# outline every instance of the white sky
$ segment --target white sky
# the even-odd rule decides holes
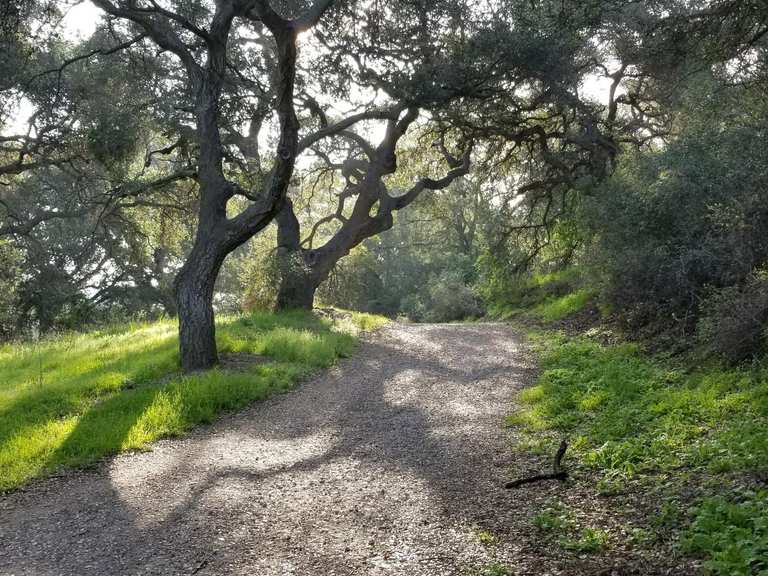
[[[89,1],[85,0],[75,5],[69,9],[61,23],[63,33],[67,38],[78,39],[87,38],[92,34],[101,18],[103,12]]]

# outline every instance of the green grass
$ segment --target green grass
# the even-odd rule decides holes
[[[560,435],[570,438],[570,455],[575,455],[582,466],[596,470],[601,477],[598,487],[607,494],[629,482],[648,482],[696,473],[711,478],[768,470],[768,369],[726,369],[703,367],[688,371],[644,355],[633,345],[604,346],[583,337],[569,337],[541,331],[532,337],[540,354],[542,372],[536,385],[523,391],[519,397],[523,408],[509,417],[509,424],[519,426],[528,433],[528,443],[552,453]],[[697,551],[713,562],[720,552],[712,546],[702,544]],[[768,515],[762,512],[751,531],[768,524]],[[722,530],[722,538],[735,538],[743,532]],[[712,569],[715,574],[741,574],[737,569],[732,572]],[[694,527],[702,516],[693,515]]]
[[[566,268],[558,271],[542,274],[533,274],[528,281],[529,286],[547,287],[554,284],[575,285],[580,282],[580,274],[578,268]]]
[[[493,546],[497,545],[500,541],[499,537],[490,530],[481,528],[474,531],[474,535],[475,535],[479,542],[485,546]]]
[[[291,387],[299,378],[353,352],[356,332],[380,325],[384,320],[374,316],[353,314],[349,319],[333,324],[305,312],[263,313],[220,319],[216,334],[220,352],[244,352],[268,356],[272,361],[238,372],[221,369],[185,376],[178,372],[176,323],[168,321],[120,326],[85,334],[71,334],[32,344],[11,344],[0,347],[0,491],[11,490],[38,476],[46,475],[63,466],[80,466],[127,449],[141,449],[157,438],[182,434],[195,424],[212,421],[222,411],[235,409]]]
[[[608,534],[605,530],[588,527],[583,529],[574,537],[569,537],[561,540],[561,544],[565,549],[580,553],[598,553],[608,548],[609,538]]]
[[[570,316],[584,309],[593,297],[592,291],[585,289],[581,289],[560,297],[547,299],[533,308],[532,313],[545,321],[552,322],[560,320]]]
[[[548,322],[561,320],[584,309],[594,297],[594,291],[581,287],[583,282],[576,268],[568,268],[560,271],[544,274],[534,274],[524,279],[500,301],[487,302],[488,314],[492,317],[504,320],[520,316],[528,316]]]
[[[567,509],[560,501],[547,506],[533,517],[533,524],[543,537],[550,538],[558,543],[564,549],[581,554],[601,552],[607,548],[609,543],[609,533],[604,530],[580,525],[572,511]]]
[[[559,504],[548,506],[534,516],[533,522],[534,526],[540,531],[546,533],[564,533],[570,529],[575,523],[571,513]]]
[[[510,417],[510,423],[521,424],[529,430],[554,430],[569,435],[572,446],[587,464],[606,473],[628,477],[646,472],[667,471],[684,467],[706,467],[715,472],[751,469],[768,466],[768,443],[764,442],[768,416],[768,371],[704,369],[689,373],[642,356],[634,345],[604,346],[584,338],[538,335],[537,340],[541,356],[542,372],[537,384],[521,393],[523,409]]]

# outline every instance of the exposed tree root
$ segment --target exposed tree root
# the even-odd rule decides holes
[[[549,480],[558,480],[563,481],[567,479],[568,475],[566,471],[562,468],[561,463],[568,446],[567,441],[563,438],[556,453],[553,463],[553,472],[548,474],[541,474],[527,477],[508,482],[503,486],[507,489],[516,488],[526,484]]]

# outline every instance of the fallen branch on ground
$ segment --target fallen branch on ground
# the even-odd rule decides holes
[[[564,456],[568,446],[567,442],[564,438],[561,442],[554,459],[553,466],[553,472],[549,474],[542,474],[528,477],[508,482],[504,486],[506,489],[517,488],[523,485],[536,482],[548,480],[557,480],[564,481],[568,476],[567,472],[562,469],[561,462]]]

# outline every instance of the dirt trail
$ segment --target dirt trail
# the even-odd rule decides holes
[[[0,575],[38,575],[196,574],[205,575],[422,575],[463,574],[493,562],[508,563],[520,574],[573,574],[576,567],[542,550],[531,530],[531,493],[503,491],[511,462],[510,433],[501,426],[514,394],[531,376],[531,366],[516,334],[502,324],[444,325],[393,325],[366,339],[354,357],[294,390],[199,429],[186,439],[158,442],[150,452],[123,455],[93,469],[39,482],[0,500]],[[500,540],[495,544],[481,543],[479,529],[491,530]],[[538,498],[559,487],[536,488]]]

